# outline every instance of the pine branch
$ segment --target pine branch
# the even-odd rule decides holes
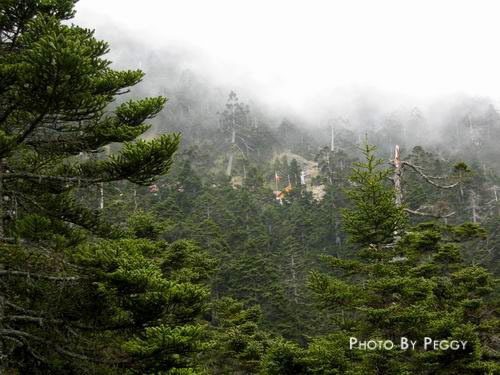
[[[16,141],[17,141],[17,144],[21,144],[34,130],[39,123],[41,123],[41,122],[47,113],[47,110],[44,110],[29,126],[22,134],[20,134]]]

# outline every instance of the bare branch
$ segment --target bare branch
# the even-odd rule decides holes
[[[22,276],[30,278],[47,280],[56,281],[76,281],[80,280],[80,277],[70,276],[72,277],[59,277],[44,275],[33,273],[21,271],[0,270],[0,276]]]
[[[442,179],[445,177],[438,177],[428,176],[423,173],[421,167],[414,165],[411,163],[407,161],[402,161],[402,164],[410,167],[415,171],[430,184],[439,188],[444,189],[449,189],[453,188],[459,184],[459,182],[457,182],[453,184],[444,186],[438,184],[431,180],[434,179]]]
[[[43,326],[45,322],[46,323],[59,324],[64,324],[65,322],[63,320],[59,319],[52,319],[46,318],[27,315],[6,315],[6,320],[12,321],[16,321],[32,323],[38,324],[39,326]]]
[[[421,212],[420,209],[415,210],[407,209],[409,208],[404,208],[405,211],[409,213],[421,216],[424,216],[438,218],[446,218],[450,217],[456,213],[454,212],[452,212],[445,215],[438,215],[426,212]]]
[[[60,346],[40,337],[23,331],[11,329],[0,329],[0,336],[13,336],[18,338],[22,340],[25,338],[40,342],[46,345],[50,345],[55,351],[61,354],[69,357],[87,361],[97,363],[105,363],[99,359],[94,357],[90,357],[85,355],[72,352],[65,349]]]
[[[23,314],[36,315],[39,313],[32,310],[26,309],[11,302],[7,300],[4,300],[5,305],[6,305],[16,310],[25,313]]]
[[[38,341],[45,342],[45,340],[39,337],[23,331],[11,329],[0,329],[0,336],[9,336],[22,337],[29,338],[33,340]]]
[[[45,180],[49,180],[65,182],[85,182],[89,183],[101,181],[96,179],[95,180],[82,178],[78,177],[60,176],[40,175],[29,173],[7,173],[3,175],[3,179],[18,179]]]

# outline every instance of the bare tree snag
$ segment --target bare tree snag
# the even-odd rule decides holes
[[[102,182],[100,182],[99,187],[100,192],[99,203],[99,209],[102,210],[104,209],[104,183]],[[105,146],[105,154],[108,158],[111,153],[111,149],[110,145],[106,145],[108,146]]]
[[[228,163],[226,171],[226,175],[229,176],[233,175],[232,174],[232,170],[233,158],[234,157],[233,152],[234,145],[236,144],[236,131],[234,123],[234,108],[233,111],[233,125],[231,141],[230,151]]]
[[[402,186],[401,184],[404,167],[407,166],[414,170],[421,177],[428,183],[441,189],[450,189],[459,185],[459,181],[450,185],[441,185],[433,181],[434,180],[444,179],[447,177],[441,176],[429,176],[424,173],[422,167],[415,165],[410,162],[405,160],[401,161],[400,149],[399,145],[395,145],[394,158],[391,163],[394,167],[394,174],[392,178],[395,191],[395,202],[398,207],[402,206],[403,197]],[[412,210],[405,207],[405,211],[412,214],[445,219],[455,214],[454,211],[445,215],[419,211],[422,209]]]
[[[335,131],[332,123],[331,128],[331,152],[334,152],[335,150],[335,145],[334,147],[335,139]]]
[[[472,214],[472,221],[473,223],[477,223],[479,221],[480,217],[478,213],[478,212],[480,208],[477,203],[477,197],[476,193],[472,190],[471,189],[470,200],[470,204],[469,209],[471,210]]]
[[[400,157],[400,149],[399,145],[395,145],[394,161],[393,159],[395,169],[394,176],[394,185],[396,197],[395,200],[396,200],[396,204],[399,208],[402,204],[402,196],[401,183],[402,169],[402,165]]]

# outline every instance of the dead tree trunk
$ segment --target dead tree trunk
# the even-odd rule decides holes
[[[498,198],[497,191],[499,188],[498,186],[494,185],[491,189],[494,193],[494,198],[495,202],[498,202]]]
[[[335,131],[332,123],[331,128],[331,152],[334,152],[335,150],[334,146],[335,138]]]
[[[476,224],[480,218],[479,213],[478,215],[479,207],[477,203],[477,197],[476,193],[472,190],[471,189],[470,204],[469,208],[471,209],[472,215],[472,222]]]
[[[401,185],[402,169],[402,165],[400,155],[400,149],[399,145],[395,145],[394,161],[394,165],[395,169],[394,173],[394,177],[395,199],[396,204],[399,208],[402,204],[402,192]]]
[[[102,182],[98,185],[100,185],[100,198],[99,207],[102,211],[104,208],[104,184]]]
[[[137,190],[138,189],[134,188],[133,196],[134,204],[134,211],[137,211],[138,207],[137,194]]]
[[[227,176],[231,176],[232,174],[233,155],[235,143],[236,143],[236,124],[234,106],[232,108],[232,132],[230,150],[229,159],[227,167],[226,174]]]
[[[99,202],[99,209],[102,210],[104,209],[104,184],[102,181],[99,185],[99,195],[100,193]],[[108,144],[105,148],[105,156],[108,157],[111,153],[111,149],[109,145]]]
[[[460,200],[460,202],[463,202],[464,200],[464,192],[462,184],[463,183],[459,183]],[[462,172],[459,172],[459,179],[462,180]]]
[[[456,187],[460,181],[454,183],[450,185],[441,185],[433,181],[435,179],[442,179],[445,177],[439,176],[429,176],[423,173],[423,168],[415,165],[410,162],[405,160],[401,160],[399,144],[395,148],[394,158],[391,162],[395,169],[394,174],[392,178],[395,190],[395,202],[398,207],[402,206],[403,197],[401,185],[403,170],[405,166],[412,168],[414,171],[428,183],[441,189],[448,189]],[[455,214],[454,212],[444,215],[440,214],[438,215],[431,213],[421,211],[420,208],[416,210],[405,208],[406,212],[422,216],[426,216],[440,218],[446,218]]]

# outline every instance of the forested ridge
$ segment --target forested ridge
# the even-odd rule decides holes
[[[284,374],[500,374],[499,302],[500,244],[497,238],[500,227],[500,115],[487,98],[462,98],[437,117],[427,117],[416,107],[385,113],[366,104],[355,117],[326,117],[313,126],[295,115],[280,117],[250,97],[247,101],[236,92],[215,87],[201,77],[153,54],[143,71],[117,69],[134,58],[130,49],[116,65],[107,59],[110,46],[94,38],[94,32],[72,24],[74,0],[5,0],[0,3],[0,374]],[[458,349],[422,347],[427,338],[467,343]],[[393,341],[392,349],[352,347],[353,340]],[[400,347],[400,337],[419,342],[414,351]],[[145,84],[144,74],[154,77]]]

